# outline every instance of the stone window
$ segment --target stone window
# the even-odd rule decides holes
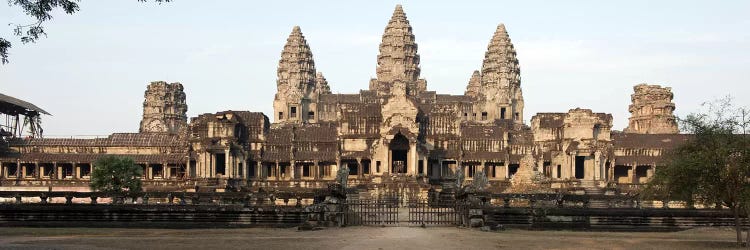
[[[284,118],[283,116],[283,112],[278,112],[278,116],[280,120]]]
[[[6,177],[11,178],[15,178],[18,174],[18,168],[17,164],[13,163],[6,166]]]
[[[297,107],[291,107],[290,110],[290,118],[296,118],[297,112]]]
[[[315,119],[315,112],[311,111],[309,111],[308,114],[308,118],[311,119]]]
[[[308,165],[303,165],[302,168],[302,177],[310,177],[310,172],[311,172],[310,170],[312,166]]]
[[[82,164],[80,167],[80,176],[83,177],[90,177],[91,169],[91,165],[89,164]]]
[[[487,112],[482,112],[482,118],[480,119],[484,120],[487,120],[488,115]]]
[[[35,174],[35,167],[31,165],[26,165],[25,168],[24,178],[33,178]]]
[[[502,107],[500,111],[501,111],[500,114],[500,119],[506,119],[506,108]]]

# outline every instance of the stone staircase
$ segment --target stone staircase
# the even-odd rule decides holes
[[[591,195],[595,196],[604,195],[604,190],[598,187],[596,181],[592,180],[580,180],[580,186],[583,188],[586,195]],[[589,202],[589,207],[592,208],[609,208],[608,203],[607,201],[592,199]]]

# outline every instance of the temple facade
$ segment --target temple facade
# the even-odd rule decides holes
[[[664,152],[687,140],[688,136],[679,134],[675,120],[671,89],[655,85],[639,84],[633,89],[630,124],[623,132],[612,131],[612,115],[579,108],[559,113],[538,113],[531,118],[530,124],[524,124],[524,100],[516,51],[505,26],[501,23],[490,38],[481,68],[471,73],[464,95],[441,94],[429,90],[427,79],[421,78],[420,58],[413,30],[402,7],[398,4],[384,30],[376,63],[376,78],[369,79],[369,88],[353,94],[333,94],[325,77],[316,69],[313,54],[300,27],[294,26],[283,48],[278,66],[272,116],[250,111],[226,111],[202,114],[187,121],[184,87],[178,83],[152,82],[145,92],[144,110],[139,133],[117,133],[105,138],[89,139],[53,139],[47,138],[17,139],[10,141],[12,152],[0,157],[0,185],[5,186],[59,186],[84,184],[96,158],[107,153],[133,157],[144,169],[146,188],[180,188],[210,181],[222,181],[252,186],[313,186],[332,181],[339,169],[347,168],[352,181],[359,183],[379,183],[397,176],[420,180],[441,181],[463,176],[469,181],[480,172],[495,184],[518,182],[544,183],[575,181],[601,186],[605,183],[639,184],[647,181],[661,162]]]

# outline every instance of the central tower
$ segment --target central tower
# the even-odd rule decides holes
[[[392,95],[391,88],[396,80],[404,83],[406,87],[406,95],[413,96],[420,92],[425,91],[426,87],[426,81],[419,78],[420,73],[418,47],[416,43],[414,34],[401,5],[397,5],[384,31],[379,48],[379,53],[377,60],[376,78],[370,80],[370,90],[375,91],[380,95]]]

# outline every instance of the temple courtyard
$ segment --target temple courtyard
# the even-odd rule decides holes
[[[583,232],[561,231],[532,231],[513,229],[497,232],[488,232],[448,227],[430,228],[408,227],[347,227],[313,231],[298,231],[294,229],[257,228],[239,229],[131,229],[109,228],[0,228],[0,249],[407,249],[611,249],[730,249],[737,248],[734,242],[734,231],[730,228],[705,228],[676,232]]]

